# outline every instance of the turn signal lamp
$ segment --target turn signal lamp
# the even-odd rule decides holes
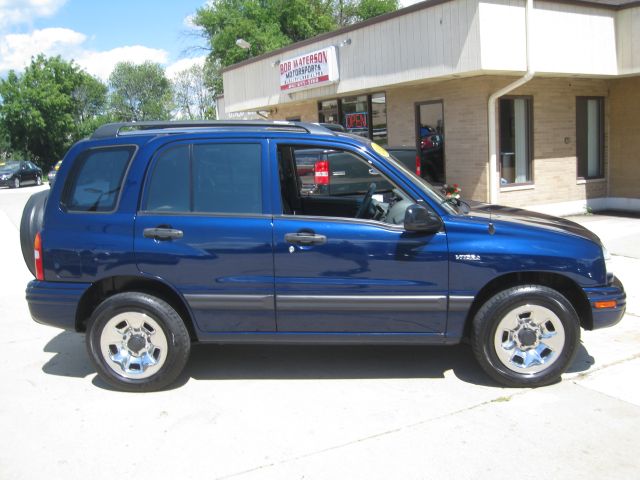
[[[601,309],[614,308],[617,306],[617,302],[614,300],[610,300],[612,301],[604,301],[594,302],[594,307],[597,309]]]

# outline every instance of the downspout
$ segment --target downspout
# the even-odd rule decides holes
[[[498,141],[497,137],[496,118],[496,101],[501,97],[530,81],[534,77],[535,73],[532,67],[531,62],[530,48],[531,44],[531,22],[533,11],[533,0],[526,0],[525,13],[525,31],[526,53],[526,64],[527,70],[525,75],[512,83],[495,92],[489,97],[488,104],[488,121],[489,143],[489,188],[488,197],[489,203],[494,204],[498,202],[498,197],[500,181],[497,158],[497,145]]]

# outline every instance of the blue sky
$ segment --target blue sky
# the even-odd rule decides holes
[[[205,4],[204,0],[0,0],[0,77],[4,77],[11,69],[20,71],[30,62],[30,58],[40,53],[48,55],[59,55],[68,60],[74,60],[90,73],[106,81],[114,65],[121,61],[140,63],[148,60],[162,64],[170,77],[195,63],[203,63],[206,52],[192,48],[205,46],[204,42],[195,29],[189,25],[188,18],[201,6]],[[419,0],[401,0],[402,7],[412,4]]]
[[[161,63],[171,72],[187,67],[194,62],[201,62],[206,52],[192,48],[205,45],[195,30],[189,26],[187,18],[206,2],[199,0],[161,1],[155,0],[117,0],[101,1],[79,0],[1,0],[0,5],[0,76],[5,76],[9,69],[20,70],[30,61],[31,56],[42,52],[48,55],[61,55],[65,58],[74,60],[91,73],[105,80],[116,62],[126,60],[138,63],[149,60]]]

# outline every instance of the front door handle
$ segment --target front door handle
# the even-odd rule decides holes
[[[164,240],[179,239],[183,237],[183,231],[181,230],[170,228],[157,227],[155,228],[145,228],[143,231],[143,236],[146,238],[151,238],[157,240]]]
[[[289,233],[285,234],[285,241],[289,243],[302,246],[321,245],[325,244],[327,240],[326,236],[322,235],[315,234],[310,232],[299,232],[297,233]]]

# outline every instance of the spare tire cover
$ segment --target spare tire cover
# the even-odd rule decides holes
[[[22,214],[20,228],[20,240],[23,257],[29,271],[35,276],[34,245],[35,236],[42,228],[43,224],[44,212],[47,199],[49,194],[48,189],[34,194],[30,197],[26,204]]]

